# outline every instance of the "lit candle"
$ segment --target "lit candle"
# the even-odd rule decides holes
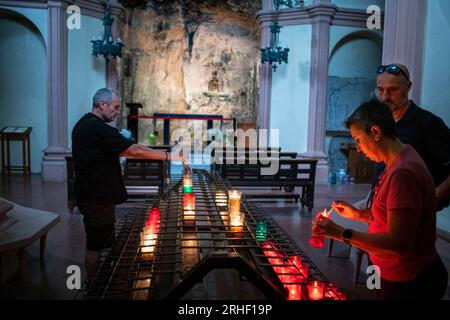
[[[228,212],[226,211],[220,211],[220,214],[222,219],[224,223],[224,224],[228,224]]]
[[[285,287],[288,291],[288,300],[301,300],[301,285],[297,284],[292,284],[288,285],[285,285]]]
[[[188,193],[183,195],[183,208],[186,210],[194,210],[195,208],[195,194],[191,193]]]
[[[316,248],[323,248],[325,237],[320,235],[312,235],[310,239],[310,245]],[[327,212],[327,209],[324,209],[323,212],[319,212],[316,217],[316,223],[322,216],[328,218],[330,217],[330,212]],[[315,226],[312,231],[315,232],[321,231],[321,228]]]
[[[299,256],[292,256],[291,259],[296,268],[305,279],[308,279],[308,266],[302,262],[302,258]]]
[[[229,224],[231,231],[235,232],[234,235],[236,237],[241,237],[244,235],[242,234],[244,223],[244,214],[240,212],[235,212],[231,214],[229,212]]]
[[[183,192],[186,193],[192,193],[193,191],[193,187],[192,176],[188,175],[183,178]]]
[[[308,288],[309,298],[312,300],[320,300],[323,298],[324,292],[324,284],[321,282],[316,280],[314,281],[313,281],[308,284]]]
[[[157,235],[149,230],[149,228],[144,228],[144,230],[141,234],[141,252],[143,256],[145,259],[149,259],[153,258],[153,254],[156,243]]]
[[[229,194],[229,214],[233,214],[235,212],[240,212],[240,206],[241,194],[243,193],[237,190],[230,190],[228,196]]]
[[[232,212],[234,213],[230,214],[230,225],[233,226],[243,226],[244,224],[244,214],[240,212]]]
[[[292,256],[291,259],[294,265],[299,269],[302,267],[302,258],[299,256]]]
[[[183,219],[186,221],[191,221],[195,220],[195,194],[191,193],[185,193],[183,197]]]
[[[195,219],[195,212],[196,211],[192,210],[185,209],[184,212],[183,217],[185,221],[194,221]]]
[[[267,232],[267,223],[264,221],[258,221],[256,225],[256,234],[255,236],[257,240],[264,241],[266,240]]]
[[[217,191],[219,192],[216,192],[215,199],[216,205],[219,207],[226,207],[227,203],[227,201],[225,192],[221,191]]]

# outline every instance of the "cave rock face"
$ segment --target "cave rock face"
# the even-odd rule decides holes
[[[256,11],[260,9],[260,1],[217,0],[201,1],[197,0],[185,1],[152,0],[147,2],[145,6],[131,9],[127,8],[127,22],[120,26],[123,32],[125,45],[123,58],[119,60],[119,83],[124,102],[140,102],[145,107],[140,111],[140,115],[151,115],[156,112],[162,113],[223,115],[225,117],[235,117],[241,122],[256,122],[258,94],[260,36],[255,18]],[[155,129],[151,120],[139,120],[139,142],[144,142],[150,131]],[[193,121],[171,121],[171,131],[180,127],[188,129],[193,127]],[[162,121],[157,121],[156,129],[162,133]]]

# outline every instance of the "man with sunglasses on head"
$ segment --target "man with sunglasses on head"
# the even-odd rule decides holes
[[[388,105],[392,111],[396,124],[397,134],[402,142],[410,145],[417,151],[424,161],[434,180],[436,188],[437,206],[437,212],[448,206],[450,201],[450,130],[443,121],[442,119],[428,111],[421,108],[407,97],[412,86],[408,69],[404,65],[395,63],[393,64],[380,66],[377,70],[377,84],[378,100]],[[374,186],[384,169],[384,164],[377,164],[374,180]]]

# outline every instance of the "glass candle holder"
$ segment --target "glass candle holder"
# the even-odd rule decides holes
[[[192,193],[193,191],[193,185],[192,176],[188,175],[188,176],[183,177],[183,192],[186,193]]]
[[[186,210],[194,210],[195,208],[195,194],[191,193],[188,193],[183,195],[183,209]]]
[[[148,228],[144,228],[143,232],[141,232],[140,236],[141,240],[140,244],[141,248],[141,253],[144,259],[149,259],[153,258],[153,255],[156,243],[157,235],[149,230]]]
[[[230,229],[235,237],[241,237],[243,236],[244,224],[244,214],[240,212],[234,212],[231,214],[229,213],[228,225],[230,226]]]
[[[186,208],[183,212],[183,219],[185,222],[190,221],[195,221],[195,211],[193,210],[186,210]]]
[[[191,193],[187,193],[183,195],[183,220],[186,221],[191,221],[195,220],[195,194]]]
[[[325,237],[321,235],[312,235],[310,239],[310,245],[316,248],[323,248],[324,244]],[[330,212],[326,212],[328,211],[325,209],[323,211],[318,213],[315,219],[317,222],[322,216],[328,218],[330,217]],[[314,232],[318,232],[322,229],[317,226],[315,226],[312,231]]]
[[[244,224],[244,214],[238,211],[238,212],[229,213],[229,225],[234,227],[243,226]]]
[[[284,286],[288,291],[288,300],[301,300],[301,285],[299,284],[289,284]]]
[[[302,258],[299,256],[292,256],[291,259],[295,267],[294,268],[300,273],[302,277],[306,280],[308,279],[308,266],[302,262]]]
[[[257,240],[262,241],[266,241],[267,233],[267,225],[266,221],[258,221],[256,225],[256,234],[255,236]]]
[[[314,280],[308,284],[308,289],[309,299],[314,300],[319,300],[323,299],[324,293],[324,283],[316,280]]]
[[[236,212],[240,212],[240,205],[242,192],[241,192],[237,190],[232,190],[228,192],[229,200],[228,205],[229,203],[228,211],[230,215]]]
[[[219,208],[223,208],[227,206],[227,199],[226,195],[224,191],[217,191],[215,195],[215,202],[216,204]]]

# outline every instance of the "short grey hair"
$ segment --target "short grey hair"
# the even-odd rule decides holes
[[[105,102],[105,103],[109,104],[111,103],[114,96],[119,96],[119,95],[118,91],[111,89],[107,88],[103,88],[98,90],[95,94],[93,98],[93,107],[96,108],[99,106],[101,101]]]

